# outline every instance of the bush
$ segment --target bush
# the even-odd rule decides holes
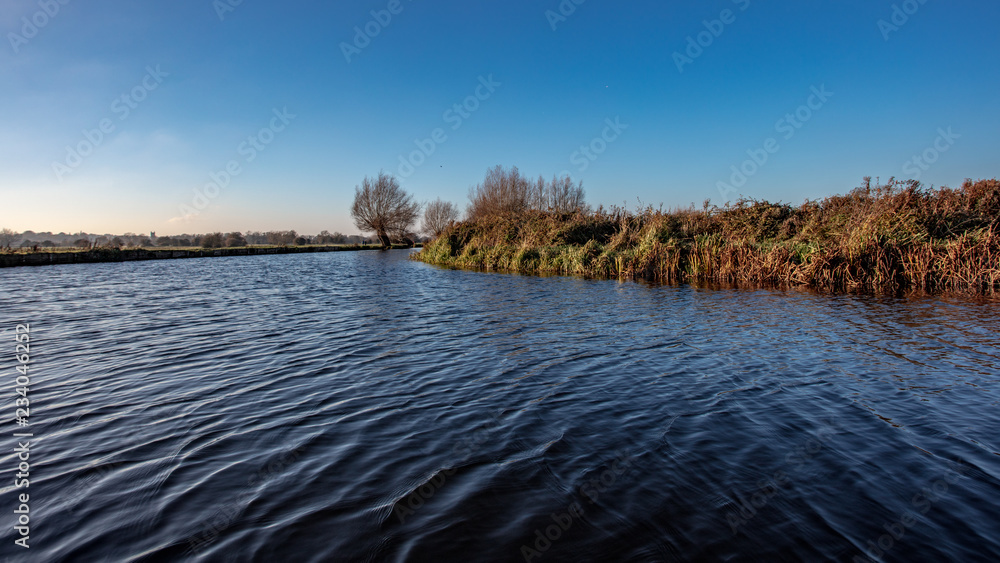
[[[248,244],[242,233],[238,232],[233,232],[226,235],[225,246],[228,247],[244,247]]]
[[[222,248],[225,244],[225,239],[222,233],[217,232],[203,236],[201,240],[201,246],[204,248]]]

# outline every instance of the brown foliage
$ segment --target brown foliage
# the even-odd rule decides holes
[[[485,215],[454,225],[424,248],[420,258],[430,262],[489,269],[647,279],[655,281],[704,281],[807,285],[823,289],[892,292],[908,290],[996,293],[1000,288],[1000,184],[997,180],[967,181],[960,189],[924,189],[916,181],[873,183],[867,177],[861,186],[845,195],[805,203],[799,207],[744,199],[722,207],[668,211],[648,208],[632,213],[621,208],[571,213],[527,211],[515,216]]]
[[[498,165],[488,171],[482,183],[470,189],[468,215],[472,219],[494,216],[514,216],[533,210],[567,213],[586,209],[585,192],[581,183],[574,184],[568,176],[555,177],[547,184],[542,176],[533,181],[522,175],[516,166],[506,170],[502,165]]]

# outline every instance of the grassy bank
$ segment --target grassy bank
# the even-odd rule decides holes
[[[663,282],[708,281],[728,283],[795,284],[828,290],[891,292],[914,290],[993,294],[1000,290],[1000,181],[967,182],[959,189],[927,189],[912,181],[874,185],[868,180],[848,194],[794,206],[745,199],[722,207],[666,211],[649,208],[634,213],[619,209],[571,214],[532,212],[515,216],[490,216],[453,225],[425,247],[416,257],[431,264],[496,271],[564,274]]]
[[[82,263],[118,262],[152,260],[285,254],[348,251],[381,250],[381,246],[331,245],[305,245],[301,246],[252,246],[208,249],[172,247],[164,248],[109,248],[77,249],[65,248],[52,251],[27,251],[21,250],[0,253],[0,267],[33,266]],[[408,248],[403,246],[394,246],[393,248]]]

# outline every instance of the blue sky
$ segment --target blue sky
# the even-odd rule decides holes
[[[240,230],[357,231],[347,214],[355,186],[367,175],[391,171],[421,202],[441,197],[465,207],[468,190],[495,164],[515,165],[531,176],[567,173],[583,181],[591,204],[664,204],[669,207],[743,196],[794,203],[849,191],[865,176],[916,178],[929,185],[957,186],[966,178],[997,177],[1000,74],[1000,39],[995,32],[1000,6],[991,2],[849,0],[634,2],[598,0],[483,1],[375,0],[334,2],[234,0],[120,1],[0,0],[0,112],[1,226],[18,230],[177,233]]]

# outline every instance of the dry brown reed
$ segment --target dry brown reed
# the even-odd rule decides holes
[[[916,181],[874,183],[867,177],[861,186],[847,194],[805,203],[798,207],[746,199],[721,207],[690,208],[666,211],[649,207],[632,213],[622,208],[566,213],[525,210],[516,214],[484,214],[449,227],[417,256],[428,263],[488,270],[562,274],[669,282],[702,281],[737,283],[805,285],[824,290],[878,292],[924,291],[993,294],[1000,290],[1000,183],[996,180],[967,181],[960,189],[926,189]]]

